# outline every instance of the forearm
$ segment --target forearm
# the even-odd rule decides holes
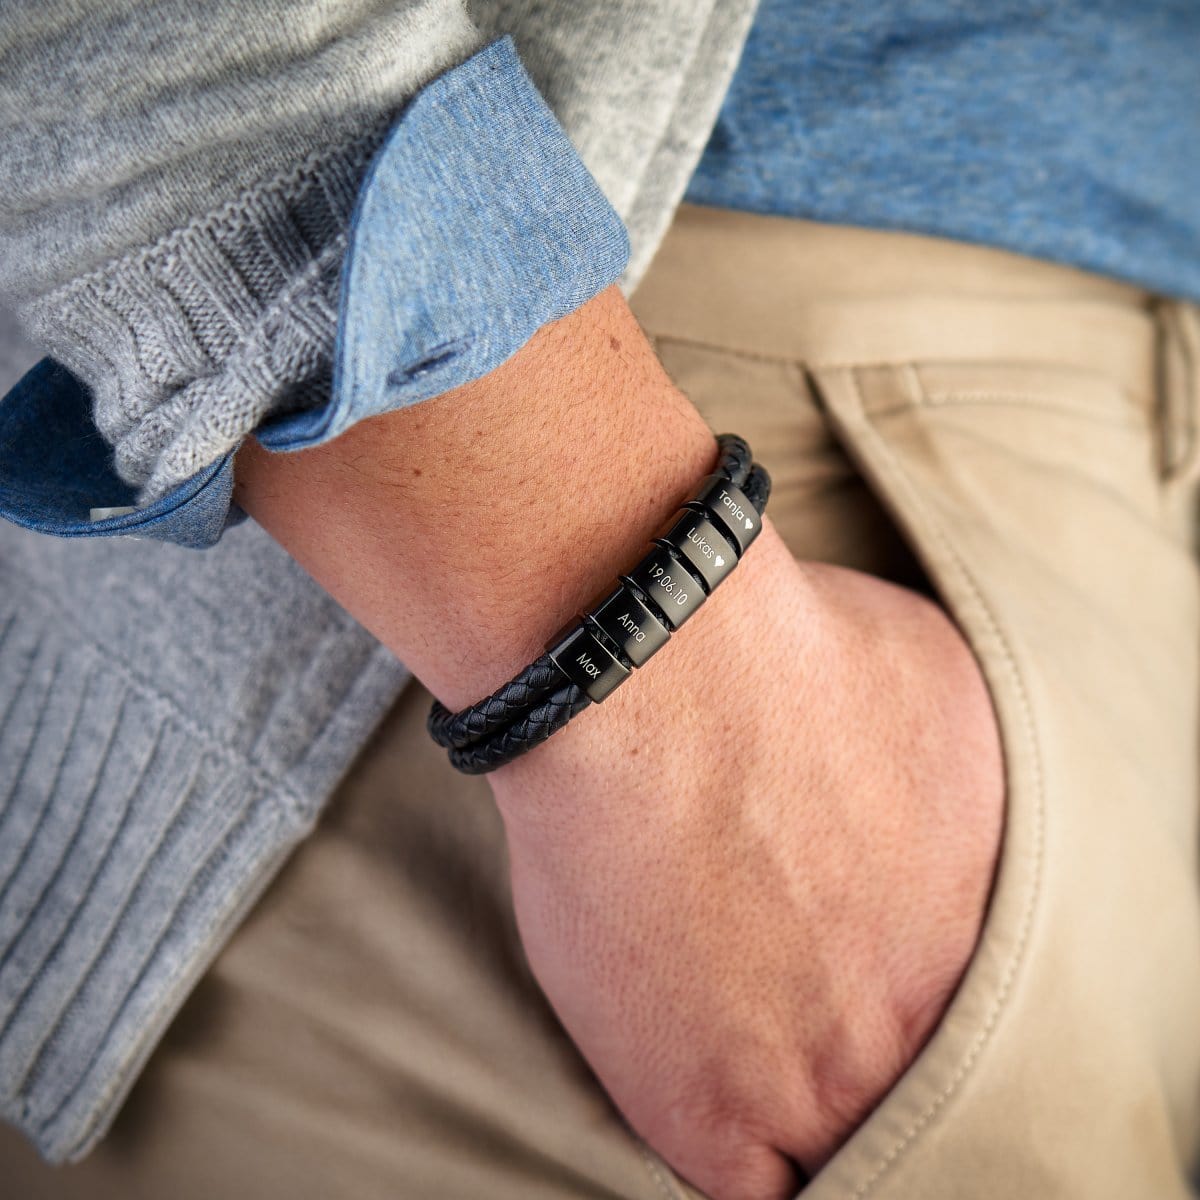
[[[944,614],[922,597],[867,576],[794,559],[769,518],[746,558],[668,648],[601,707],[487,777],[504,820],[515,910],[530,966],[567,1030],[631,1125],[698,1187],[721,1200],[792,1196],[799,1185],[795,1164],[817,1169],[907,1066],[943,1011],[977,933],[999,828],[999,748],[985,690],[970,655]],[[275,456],[249,444],[237,460],[239,502],[451,708],[484,696],[532,659],[562,623],[633,561],[715,461],[714,433],[664,374],[617,291],[612,288],[539,334],[501,368],[455,392],[365,423],[315,451]]]
[[[439,699],[456,709],[493,690],[543,650],[546,639],[644,551],[645,544],[715,463],[715,438],[697,410],[668,380],[617,288],[612,287],[568,316],[543,328],[521,351],[491,373],[442,396],[359,424],[328,444],[303,452],[275,455],[247,441],[236,462],[236,499],[336,598],[400,657]]]

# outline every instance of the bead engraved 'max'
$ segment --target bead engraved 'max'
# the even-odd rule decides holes
[[[729,479],[719,474],[714,474],[705,479],[697,496],[686,505],[689,509],[703,510],[705,514],[715,517],[719,528],[736,543],[740,557],[761,531],[761,516],[741,490],[731,483]]]
[[[632,674],[631,669],[623,665],[602,642],[599,635],[586,624],[580,624],[549,650],[550,656],[570,679],[579,686],[595,702],[602,701]]]

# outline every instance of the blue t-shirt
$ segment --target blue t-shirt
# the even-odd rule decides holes
[[[719,119],[685,197],[692,202],[859,226],[899,229],[997,246],[1126,279],[1158,292],[1200,301],[1200,0],[876,0],[763,0]]]

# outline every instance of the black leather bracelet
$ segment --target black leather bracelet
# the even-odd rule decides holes
[[[736,434],[719,434],[717,469],[703,480],[695,496],[680,507],[678,518],[635,567],[621,576],[589,612],[570,621],[548,642],[546,652],[489,696],[456,713],[434,700],[426,725],[434,740],[449,750],[450,763],[465,774],[483,774],[534,748],[593,702],[601,702],[667,642],[734,568],[761,530],[761,517],[770,494],[770,475],[753,461],[748,444]]]

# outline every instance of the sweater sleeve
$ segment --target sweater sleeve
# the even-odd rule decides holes
[[[23,436],[5,443],[51,451],[47,430],[92,424],[112,465],[112,481],[93,463],[76,462],[70,480],[46,479],[43,454],[6,465],[8,479],[27,478],[31,488],[9,495],[2,514],[49,533],[116,532],[130,528],[129,509],[172,517],[151,535],[203,546],[223,529],[230,458],[244,437],[256,430],[277,450],[319,443],[360,418],[437,394],[497,366],[546,320],[569,311],[618,277],[629,256],[623,228],[523,70],[509,37],[486,44],[459,0],[369,0],[332,6],[311,0],[245,0],[198,7],[180,1],[41,2],[19,5],[0,31],[0,139],[9,149],[0,205],[0,284],[15,302],[27,331],[70,373],[44,368],[8,411]],[[356,262],[355,319],[344,353],[337,343],[348,257]],[[198,496],[204,531],[180,517]],[[345,368],[345,387],[334,388],[335,361]]]

